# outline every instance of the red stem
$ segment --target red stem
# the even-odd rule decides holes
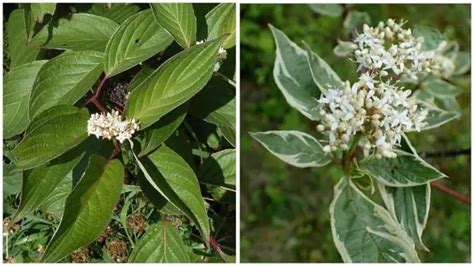
[[[459,201],[467,205],[470,205],[471,203],[471,202],[470,198],[464,195],[460,194],[460,193],[442,185],[439,181],[434,181],[436,182],[431,182],[431,186],[436,189],[453,197]]]
[[[96,96],[92,96],[88,101],[88,102],[92,102],[101,112],[106,113],[109,111],[94,97]]]
[[[210,238],[210,243],[211,247],[212,247],[219,253],[223,252],[222,251],[220,246],[216,239],[215,240],[214,236],[211,235]]]
[[[97,98],[99,97],[102,90],[107,79],[107,77],[104,72],[104,74],[102,74],[102,78],[100,82],[96,91],[95,96]]]
[[[106,113],[109,111],[97,100],[99,99],[105,84],[107,77],[105,74],[102,74],[102,77],[100,82],[97,88],[95,93],[89,98],[85,104],[86,105],[90,103],[93,103],[101,112]]]
[[[110,161],[121,151],[121,147],[119,142],[115,139],[113,141],[114,145],[114,149],[112,153],[108,158],[108,161]]]

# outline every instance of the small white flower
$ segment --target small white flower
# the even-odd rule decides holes
[[[110,113],[104,114],[92,114],[88,122],[87,131],[89,135],[94,135],[98,138],[102,137],[102,138],[111,140],[112,139],[116,139],[122,144],[126,139],[130,140],[132,136],[139,128],[139,126],[135,119],[122,121],[122,117],[117,110]]]
[[[371,73],[379,73],[380,77],[388,76],[390,70],[397,75],[406,74],[413,79],[417,79],[417,75],[422,72],[427,72],[431,65],[442,65],[444,60],[440,58],[437,60],[433,60],[433,55],[421,51],[423,39],[418,39],[413,36],[411,29],[403,29],[404,22],[397,23],[393,19],[389,19],[386,23],[381,22],[374,28],[364,24],[363,28],[363,32],[357,35],[353,42],[358,45],[358,49],[354,51],[355,60],[359,65],[358,70],[367,69]],[[449,64],[447,60],[445,64]],[[384,73],[380,73],[383,69]]]
[[[351,136],[357,133],[362,134],[361,144],[366,155],[372,150],[381,157],[395,158],[394,148],[400,144],[402,133],[406,131],[419,130],[425,125],[426,111],[416,109],[415,99],[409,98],[411,91],[400,88],[390,82],[376,81],[366,72],[352,86],[346,82],[344,89],[335,90],[331,88],[318,100],[322,107],[321,112],[321,124],[317,126],[318,131],[325,131],[328,135],[329,144],[324,151],[345,150],[349,148]]]

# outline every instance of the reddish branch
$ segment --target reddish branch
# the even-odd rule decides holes
[[[215,238],[215,237],[211,235],[210,238],[210,244],[212,248],[214,248],[220,255],[222,252],[222,250],[219,244]]]
[[[89,98],[85,104],[86,105],[90,103],[93,103],[96,107],[98,109],[103,113],[107,113],[109,111],[101,104],[100,100],[99,100],[106,81],[107,80],[107,76],[103,73],[99,84],[94,94]],[[120,144],[115,138],[113,141],[114,146],[114,150],[113,150],[111,155],[108,157],[108,161],[112,160],[119,152],[120,154],[121,148]]]
[[[436,182],[431,182],[431,186],[439,191],[440,191],[453,197],[459,201],[467,205],[471,205],[471,201],[469,197],[461,194],[460,193],[449,188],[443,185],[438,181],[434,181]]]
[[[114,149],[112,153],[108,158],[108,161],[111,161],[119,152],[120,154],[121,148],[120,144],[115,138],[113,141],[114,145]]]
[[[90,97],[87,101],[85,105],[90,104],[88,103],[93,103],[101,112],[106,113],[108,112],[106,108],[101,104],[99,100],[100,96],[105,84],[107,77],[105,74],[102,74],[102,77],[100,82],[96,90],[95,94]]]

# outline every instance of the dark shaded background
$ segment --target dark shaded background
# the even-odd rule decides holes
[[[266,24],[270,23],[281,29],[298,45],[304,40],[345,80],[355,81],[356,77],[356,65],[346,59],[336,57],[332,52],[338,38],[347,41],[348,37],[342,26],[343,18],[322,16],[312,12],[307,5],[241,5],[241,201],[241,262],[340,262],[341,260],[333,243],[330,228],[328,207],[332,198],[332,188],[343,173],[338,168],[329,166],[323,168],[299,169],[285,164],[272,155],[250,138],[247,131],[261,131],[275,129],[293,129],[315,134],[315,124],[290,107],[276,86],[272,75],[275,53],[273,38]],[[423,239],[432,252],[419,253],[423,262],[470,262],[470,207],[433,188],[430,215]],[[389,18],[406,19],[410,28],[414,23],[436,27],[451,40],[458,40],[461,50],[470,51],[470,5],[352,5],[344,8],[349,9],[369,12],[373,24]],[[452,81],[461,86],[463,93],[457,98],[462,107],[462,118],[438,128],[409,136],[419,153],[457,150],[470,148],[470,73]],[[442,182],[448,187],[468,196],[470,195],[470,156],[463,155],[454,157],[428,158],[429,162],[448,175],[450,179]]]

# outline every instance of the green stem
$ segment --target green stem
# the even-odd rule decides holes
[[[352,156],[356,149],[361,138],[361,135],[360,134],[356,134],[354,138],[351,146],[348,153],[348,158],[352,157]]]
[[[350,172],[352,164],[352,160],[354,153],[356,150],[359,142],[361,138],[361,136],[360,134],[356,134],[352,142],[351,146],[349,150],[343,154],[342,162],[343,168],[346,173]]]

